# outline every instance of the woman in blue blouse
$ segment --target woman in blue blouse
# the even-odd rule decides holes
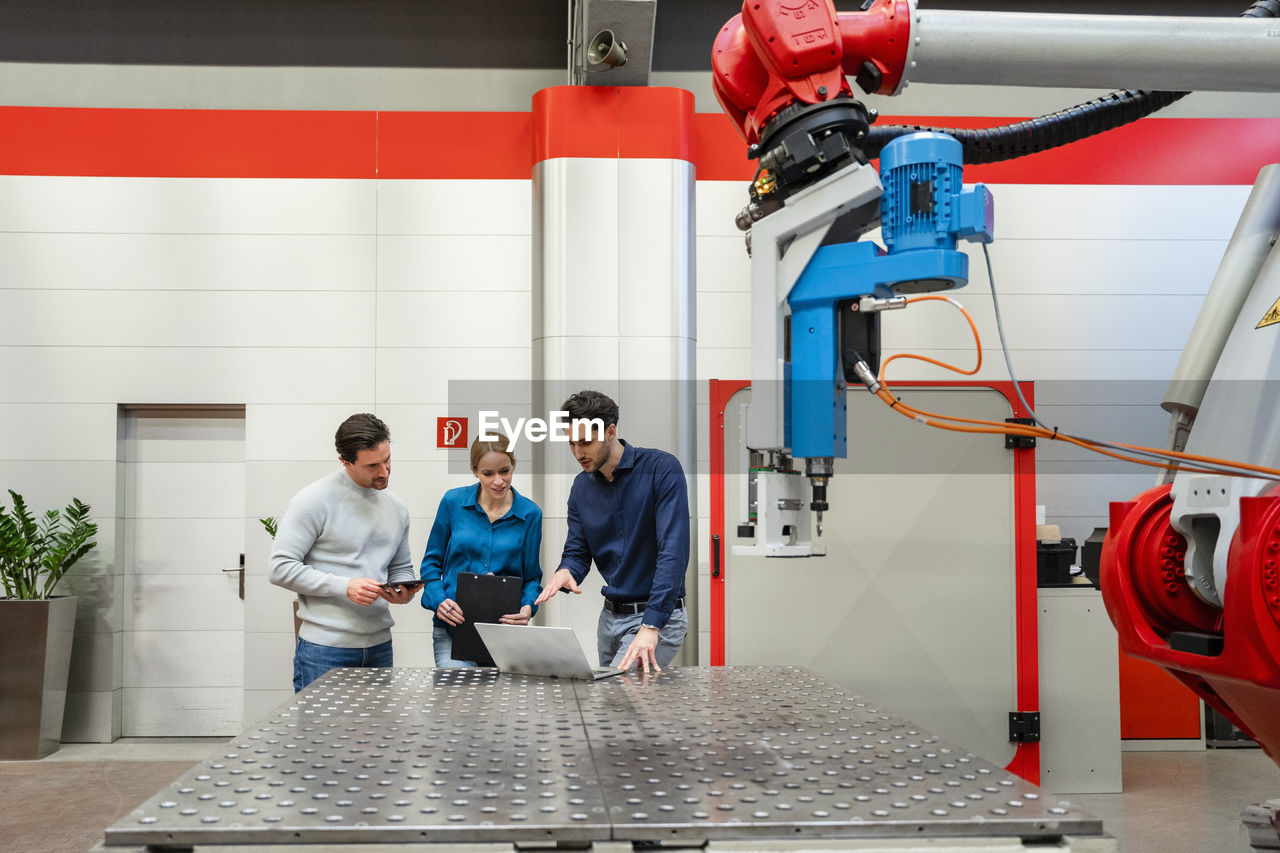
[[[464,614],[455,599],[458,572],[511,575],[524,579],[520,612],[501,616],[502,624],[527,624],[536,610],[534,603],[541,590],[540,550],[542,523],[542,511],[533,501],[517,493],[511,484],[516,462],[505,436],[499,435],[496,441],[482,442],[477,438],[470,447],[471,468],[479,483],[449,490],[440,501],[419,574],[425,583],[421,606],[434,611],[433,624],[434,657],[437,667],[470,667],[476,664],[452,659],[452,628],[464,622]]]

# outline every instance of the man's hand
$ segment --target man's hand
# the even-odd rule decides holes
[[[384,599],[393,604],[401,604],[406,603],[414,597],[416,590],[398,584],[380,587],[380,594]]]
[[[567,568],[560,568],[554,573],[541,593],[534,603],[540,604],[548,600],[560,590],[565,589],[576,594],[581,594],[582,590],[578,586],[571,573]]]
[[[659,673],[661,669],[656,660],[655,652],[659,639],[659,633],[658,629],[642,625],[628,648],[626,653],[618,665],[620,669],[627,670],[639,659],[642,671],[647,675],[652,670]]]
[[[502,615],[498,621],[502,624],[521,625],[527,625],[532,615],[532,607],[529,605],[523,605],[518,613]]]
[[[370,578],[353,578],[348,582],[347,591],[347,597],[356,604],[364,606],[370,605],[383,596],[384,591],[380,583]]]
[[[449,624],[453,626],[461,625],[465,620],[463,612],[459,605],[453,599],[445,599],[440,606],[436,610],[437,617]]]

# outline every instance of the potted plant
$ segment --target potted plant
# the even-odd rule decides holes
[[[0,602],[0,647],[5,650],[5,663],[0,672],[0,759],[30,760],[40,758],[59,749],[76,612],[76,598],[52,594],[67,571],[96,545],[97,525],[90,521],[90,506],[74,498],[64,510],[50,509],[38,518],[32,515],[21,495],[10,489],[11,511],[0,504],[0,576],[4,597]]]

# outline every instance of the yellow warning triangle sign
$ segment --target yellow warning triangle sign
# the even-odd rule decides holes
[[[1266,313],[1255,329],[1275,324],[1280,323],[1280,299],[1277,299]]]

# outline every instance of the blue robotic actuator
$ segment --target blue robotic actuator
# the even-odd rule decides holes
[[[827,485],[836,459],[847,456],[846,384],[857,362],[879,365],[879,311],[903,306],[908,295],[961,287],[968,281],[968,257],[955,247],[960,239],[992,241],[994,203],[985,185],[962,186],[961,145],[949,135],[924,132],[901,137],[883,148],[879,176],[871,166],[854,163],[789,197],[783,206],[750,224],[752,284],[752,400],[745,418],[750,477],[745,515],[754,526],[754,544],[734,546],[734,552],[770,556],[816,556],[827,550],[809,531],[821,532]],[[832,233],[861,236],[880,225],[884,247],[867,238],[833,243]],[[795,463],[804,459],[803,477]]]

